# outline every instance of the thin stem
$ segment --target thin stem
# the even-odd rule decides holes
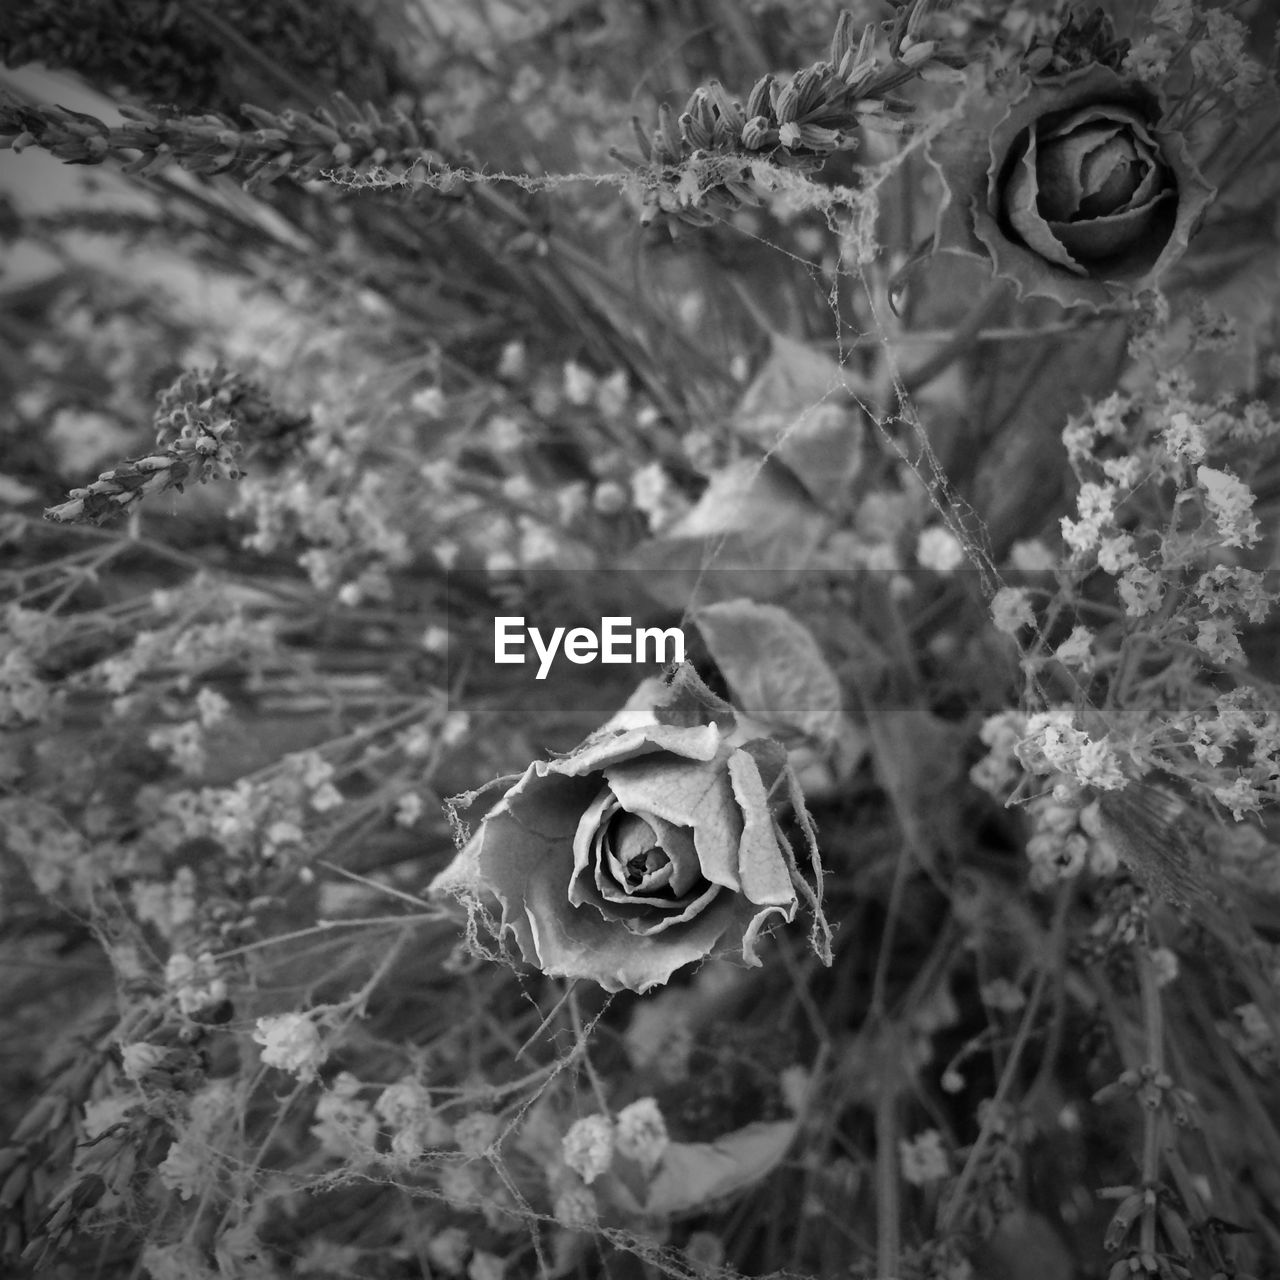
[[[1146,1064],[1151,1088],[1161,1090],[1160,1078],[1164,1072],[1164,1030],[1162,1002],[1154,965],[1146,944],[1135,944],[1135,956],[1139,973],[1144,1035],[1146,1044]],[[1163,1099],[1161,1095],[1154,1106],[1143,1105],[1143,1136],[1140,1179],[1145,1188],[1153,1188],[1160,1177],[1160,1145],[1164,1123]],[[1144,1209],[1140,1227],[1140,1248],[1145,1254],[1155,1253],[1157,1216],[1155,1203],[1152,1199]]]
[[[1050,978],[1051,966],[1046,964],[1040,967],[1008,1059],[991,1102],[990,1112],[994,1115],[1002,1107],[1011,1090]],[[990,1124],[983,1127],[973,1145],[959,1177],[950,1193],[940,1207],[938,1235],[945,1236],[951,1232],[958,1216],[965,1204],[978,1173],[980,1162],[991,1142],[994,1126]]]
[[[901,1246],[899,1188],[897,1103],[901,1068],[902,1048],[896,1028],[887,1025],[879,1037],[880,1045],[878,1078],[880,1082],[875,1118],[876,1144],[876,1240],[877,1276],[888,1280],[899,1275]]]
[[[608,1115],[610,1110],[606,1092],[587,1051],[587,1039],[594,1023],[590,1026],[584,1025],[578,999],[577,985],[576,980],[570,987],[568,994],[568,1007],[583,1070],[587,1077],[594,1095],[602,1113]]]

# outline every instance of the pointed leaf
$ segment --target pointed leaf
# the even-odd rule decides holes
[[[644,1208],[647,1213],[659,1217],[698,1211],[753,1184],[768,1174],[784,1157],[798,1130],[798,1121],[758,1122],[731,1133],[712,1143],[670,1143],[665,1150],[660,1167],[649,1186]]]
[[[825,742],[837,741],[843,723],[840,684],[808,629],[781,607],[740,599],[706,606],[692,615],[710,652],[728,682],[734,701],[747,715],[772,726],[788,727]]]
[[[853,484],[862,467],[865,440],[862,415],[851,401],[851,393],[869,399],[872,390],[831,357],[806,344],[775,333],[772,338],[772,352],[743,396],[734,419],[739,433],[782,462],[822,506],[835,509],[847,504]]]

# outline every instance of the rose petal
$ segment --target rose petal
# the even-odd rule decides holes
[[[737,891],[740,887],[737,869],[737,850],[741,832],[741,818],[724,768],[727,751],[713,761],[693,763],[656,757],[644,757],[615,765],[603,771],[611,789],[624,809],[650,813],[675,825],[691,829],[701,874],[705,879]]]
[[[1037,127],[1042,147],[1066,145],[1072,135],[1087,135],[1096,130],[1122,131],[1126,144],[1132,146],[1135,158],[1142,167],[1142,176],[1126,200],[1107,206],[1097,201],[1100,180],[1082,172],[1080,182],[1083,193],[1078,217],[1091,217],[1124,211],[1124,206],[1135,207],[1156,195],[1158,190],[1170,181],[1170,176],[1160,160],[1160,146],[1152,133],[1148,122],[1138,110],[1119,102],[1093,103],[1073,112],[1046,117]],[[1052,208],[1042,208],[1049,221],[1073,221]],[[1082,153],[1077,162],[1083,167],[1090,158]]]
[[[616,798],[607,786],[601,786],[595,798],[582,812],[576,823],[572,844],[573,852],[573,872],[570,889],[583,876],[594,873],[597,860],[596,843],[612,815],[620,809]]]
[[[670,856],[672,868],[671,889],[675,895],[684,895],[703,877],[696,850],[692,831],[686,827],[676,825],[653,813],[646,813],[646,819],[658,834],[660,847]]]
[[[720,886],[701,881],[699,891],[682,899],[643,900],[638,898],[609,897],[588,881],[578,880],[569,896],[570,905],[591,907],[607,920],[614,921],[636,934],[648,935],[661,933],[675,925],[690,921],[700,914],[725,890]]]
[[[789,868],[781,851],[768,798],[760,772],[753,757],[745,751],[737,750],[728,760],[728,770],[733,792],[743,816],[743,832],[739,848],[738,865],[743,895],[754,903],[795,907],[797,900]]]
[[[1044,141],[1061,139],[1081,129],[1096,124],[1123,126],[1129,130],[1135,139],[1155,152],[1159,149],[1152,132],[1152,123],[1137,104],[1133,83],[1112,78],[1118,93],[1100,95],[1101,100],[1092,102],[1075,110],[1052,112],[1042,116],[1037,127]]]
[[[1085,194],[1081,175],[1083,156],[1099,143],[1099,139],[1091,136],[1085,144],[1082,130],[1067,138],[1044,138],[1033,129],[1032,145],[1035,149],[1034,186],[1038,209],[1045,219],[1068,220],[1076,213]]]
[[[1157,166],[1149,157],[1140,153],[1131,137],[1118,135],[1094,148],[1084,157],[1080,172],[1080,185],[1087,194],[1079,202],[1078,212],[1079,218],[1094,218],[1124,211],[1141,187],[1158,180]],[[1051,214],[1050,221],[1058,220]]]
[[[530,959],[549,976],[592,979],[610,992],[625,989],[642,992],[668,981],[676,970],[707,957],[734,922],[734,898],[725,895],[677,930],[655,936],[636,935],[592,911],[573,908],[549,879],[539,878],[531,882],[525,904],[525,927],[532,940]]]
[[[1170,173],[1158,159],[1143,160],[1148,165],[1139,184],[1124,204],[1111,212],[1122,213],[1145,206],[1162,194],[1168,193],[1176,198],[1176,194]]]
[[[671,901],[673,896],[670,886],[673,870],[670,860],[663,854],[663,864],[643,873],[633,884],[627,877],[627,872],[632,871],[630,863],[623,864],[623,884],[629,897],[655,897],[655,900]],[[610,870],[612,876],[613,870],[611,865]]]
[[[666,752],[684,759],[705,761],[713,758],[720,746],[720,732],[715,724],[692,727],[673,726],[655,723],[593,736],[573,751],[558,759],[537,762],[534,766],[541,775],[554,774],[577,777],[597,772],[616,762],[656,752]]]
[[[627,884],[625,863],[614,858],[605,846],[607,831],[620,814],[628,818],[634,816],[625,813],[608,787],[602,787],[599,793],[583,813],[577,824],[573,839],[573,869],[568,888],[569,901],[575,906],[598,897],[625,903],[634,900],[634,905],[669,905],[673,900],[669,893],[661,898],[646,898],[632,893]],[[588,887],[594,879],[597,894],[591,894]],[[671,875],[671,869],[667,868],[667,880]]]
[[[657,848],[658,835],[643,816],[620,810],[603,827],[601,834],[608,847],[608,857],[627,869],[633,859]]]
[[[1109,267],[1108,274],[1112,278],[1124,278],[1122,273],[1141,274],[1146,272],[1159,254],[1172,219],[1171,201],[1175,199],[1172,192],[1165,192],[1143,207],[1108,217],[1070,223],[1048,223],[1050,230],[1078,261],[1091,263],[1108,259],[1124,259]],[[1162,219],[1161,214],[1168,207],[1170,216]]]
[[[537,953],[523,907],[529,885],[534,879],[554,884],[566,901],[574,864],[568,855],[580,815],[598,793],[599,780],[540,776],[537,765],[531,765],[482,822],[478,831],[444,871],[437,875],[428,888],[431,895],[449,894],[469,905],[495,898],[501,911],[500,933],[513,933],[525,959],[537,963]]]
[[[1040,183],[1040,211],[1048,221],[1072,221],[1087,217],[1105,216],[1123,208],[1149,175],[1154,163],[1144,147],[1141,151],[1131,128],[1114,121],[1105,121],[1082,126],[1066,136],[1050,141],[1041,139],[1038,172]],[[1058,179],[1059,170],[1071,174],[1074,198],[1070,203],[1052,199],[1046,183]]]
[[[1087,275],[1085,269],[1073,259],[1039,212],[1036,178],[1037,149],[1035,135],[1030,133],[1026,150],[1005,179],[1003,211],[1012,229],[1031,250],[1041,257],[1078,275]]]
[[[631,814],[619,809],[602,827],[593,843],[598,879],[603,876],[621,892],[643,894],[651,887],[663,887],[671,878],[670,858],[659,848],[657,833],[642,815]],[[634,865],[639,860],[640,868]]]
[[[630,899],[667,903],[673,899],[668,887],[673,871],[669,858],[657,846],[657,838],[651,825],[638,816],[619,811],[620,816],[616,816],[592,839],[592,865],[596,884],[605,899],[623,901]],[[643,854],[647,862],[652,858],[661,858],[661,864],[635,878],[632,861]],[[630,851],[614,849],[615,834],[622,825],[626,827],[628,834],[624,839]],[[659,896],[654,896],[660,889],[665,891]],[[638,836],[642,830],[648,835]]]
[[[624,873],[620,876],[611,865],[597,861],[590,879],[602,900],[619,904],[646,907],[670,908],[682,901],[673,896],[665,884],[660,884],[654,888],[646,888],[638,885],[633,889],[628,886]],[[570,900],[575,903],[589,899],[586,887],[589,880],[585,877],[579,877],[571,884]]]

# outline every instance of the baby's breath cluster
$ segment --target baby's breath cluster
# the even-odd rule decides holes
[[[1028,587],[1006,588],[1002,604],[1010,635],[1037,629],[1024,663],[1029,673],[1067,681],[1095,705],[1106,705],[1107,732],[1053,712],[1037,749],[1042,775],[1056,769],[1099,791],[1123,788],[1126,778],[1157,769],[1183,779],[1238,817],[1275,799],[1280,719],[1263,689],[1245,677],[1247,629],[1265,620],[1277,597],[1255,554],[1262,534],[1250,480],[1274,453],[1280,427],[1266,403],[1198,400],[1184,375],[1175,370],[1160,374],[1145,393],[1115,392],[1070,421],[1064,434],[1069,462],[1080,481],[1075,514],[1060,522],[1068,557],[1053,598]]]
[[[1248,50],[1249,31],[1242,20],[1227,9],[1195,4],[1193,0],[1158,0],[1152,12],[1150,26],[1123,52],[1123,70],[1155,86],[1180,89],[1177,111],[1186,111],[1193,98],[1207,94],[1229,103],[1233,110],[1246,111],[1259,106],[1269,88],[1275,92],[1275,78]],[[1187,83],[1195,86],[1195,94],[1186,92]]]
[[[1123,788],[1127,781],[1119,766],[1114,749],[1105,738],[1095,741],[1075,726],[1072,708],[1061,706],[1030,716],[1015,710],[988,716],[979,733],[989,751],[970,769],[970,781],[1004,804],[1032,785],[1034,792],[1022,804],[1027,822],[1026,854],[1031,865],[1030,882],[1039,891],[1087,871],[1100,876],[1113,875],[1118,866],[1116,851],[1105,839],[1096,818],[1096,804],[1087,788]]]

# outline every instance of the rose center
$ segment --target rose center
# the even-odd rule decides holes
[[[1037,159],[1038,208],[1043,217],[1055,222],[1073,222],[1108,216],[1122,210],[1139,189],[1155,162],[1127,128],[1107,121],[1083,125],[1042,144]]]
[[[648,822],[634,814],[620,812],[609,825],[606,837],[609,851],[622,871],[626,888],[635,889],[655,872],[660,870],[670,862],[670,857],[658,846],[658,836]]]
[[[635,855],[626,861],[626,881],[629,888],[635,888],[651,873],[659,869],[669,861],[666,854],[660,849],[654,847]]]

